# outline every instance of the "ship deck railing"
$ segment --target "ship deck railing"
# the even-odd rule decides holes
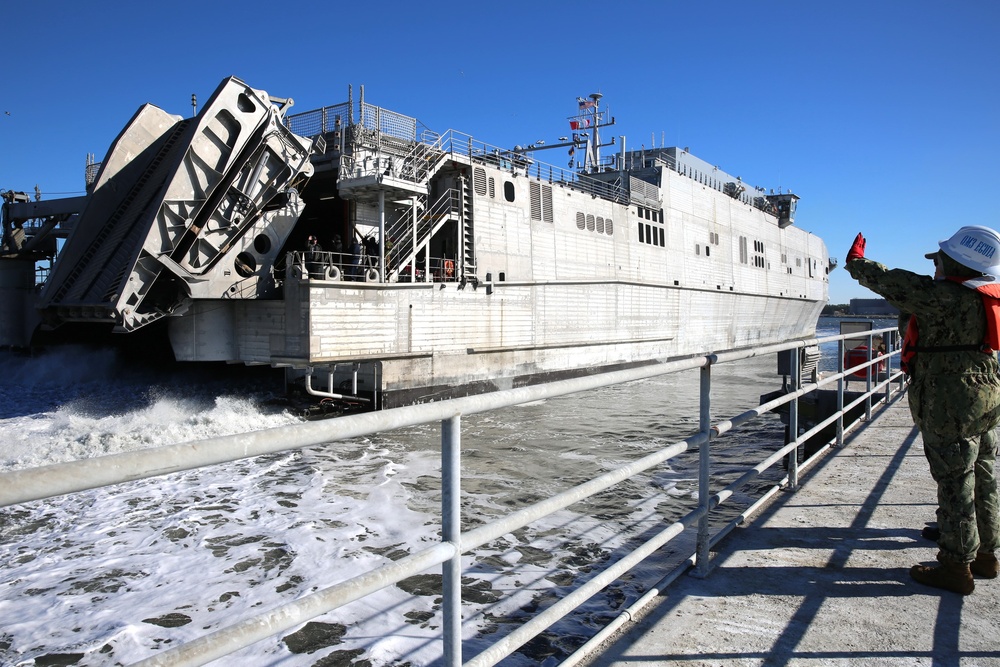
[[[641,170],[652,165],[671,170],[772,215],[775,211],[764,190],[741,182],[742,189],[734,193],[726,190],[731,183],[687,164],[680,164],[674,159],[641,151],[632,151],[625,156],[623,164],[619,155],[605,156],[592,175],[578,169],[555,166],[537,160],[518,150],[499,147],[476,140],[470,135],[452,129],[440,134],[430,130],[416,119],[393,111],[362,102],[356,108],[359,127],[363,127],[364,144],[375,152],[402,157],[428,150],[440,151],[498,167],[513,174],[523,175],[574,188],[586,193],[620,203],[650,205],[647,186],[634,194],[631,187],[634,182],[610,181],[602,174]],[[331,140],[335,132],[345,132],[354,124],[351,103],[342,103],[288,116],[285,124],[299,136],[323,135]],[[354,168],[356,177],[374,176],[396,166],[391,160],[353,160],[351,156],[343,156]],[[420,181],[432,175],[433,170],[399,169],[403,177]],[[419,161],[410,159],[402,164],[414,164]]]
[[[378,271],[378,256],[369,254],[363,250],[359,256],[346,251],[294,251],[287,253],[283,263],[278,263],[273,272],[273,280],[278,283],[289,278],[329,281],[368,282],[383,282]],[[410,261],[392,271],[391,280],[398,283],[427,282],[460,282],[460,276],[457,270],[457,262],[452,258],[425,255],[421,253],[416,262]],[[429,262],[430,271],[426,270]]]
[[[0,507],[8,506],[278,452],[331,445],[341,441],[419,424],[440,423],[442,498],[440,512],[441,538],[436,544],[339,583],[333,573],[309,583],[314,592],[206,634],[190,642],[151,654],[141,665],[200,665],[227,655],[440,565],[443,577],[441,636],[443,666],[481,667],[497,663],[689,529],[695,531],[694,552],[680,567],[663,575],[667,583],[692,566],[700,576],[708,576],[710,549],[781,490],[793,491],[799,487],[799,475],[844,442],[844,433],[871,416],[872,407],[905,390],[903,376],[892,362],[899,355],[895,328],[866,331],[869,350],[875,349],[873,338],[884,333],[888,351],[845,371],[845,340],[857,341],[857,333],[721,352],[515,389],[216,438],[8,472],[0,474]],[[560,493],[463,532],[460,501],[463,416],[692,369],[700,371],[698,431],[688,437]],[[664,463],[693,448],[699,450],[698,506],[613,562],[596,564],[591,578],[472,657],[463,656],[461,583],[463,555]],[[711,422],[712,369],[720,364],[776,353],[787,354],[789,386],[783,395],[723,421]],[[712,442],[778,408],[787,410],[789,442],[756,463],[750,463],[734,481],[712,492]],[[720,527],[712,514],[748,483],[758,479],[768,468],[787,461],[787,474],[751,506]],[[799,435],[799,399],[820,387],[836,387],[838,410]],[[807,349],[837,344],[837,372],[804,383],[800,363]],[[561,663],[578,664],[663,587],[658,585]],[[797,449],[822,430],[835,424],[836,436],[818,447],[816,453],[800,463]],[[865,369],[864,392],[846,404],[845,388],[850,375]],[[862,409],[865,416],[846,424],[848,411]],[[888,362],[889,372],[880,374],[871,369]],[[621,413],[620,404],[607,407]]]

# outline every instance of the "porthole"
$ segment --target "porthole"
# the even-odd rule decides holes
[[[269,237],[263,233],[254,238],[254,250],[260,255],[266,255],[270,250],[272,245]]]
[[[244,278],[249,278],[256,272],[257,266],[257,261],[251,253],[247,252],[240,252],[235,259],[234,267],[237,273]]]

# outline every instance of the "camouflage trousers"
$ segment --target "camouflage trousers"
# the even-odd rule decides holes
[[[949,562],[966,563],[975,559],[977,551],[995,552],[1000,548],[1000,507],[998,503],[997,479],[994,470],[997,451],[997,435],[991,430],[979,436],[946,440],[932,434],[923,434],[924,448],[932,476],[937,483],[938,497],[937,521],[940,531],[940,560]]]

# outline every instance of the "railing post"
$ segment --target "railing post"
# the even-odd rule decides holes
[[[793,490],[797,488],[798,484],[798,414],[799,400],[797,396],[789,403],[789,430],[790,442],[795,445],[788,454],[788,488]],[[801,387],[800,354],[800,348],[793,348],[790,352],[790,370],[792,391],[797,392]]]
[[[885,362],[885,405],[888,405],[891,397],[891,382],[889,381],[892,371],[892,360],[891,353],[894,348],[895,342],[895,331],[890,331],[883,335],[883,341],[885,349],[885,354],[889,355]]]
[[[841,376],[837,383],[837,419],[836,423],[837,429],[837,446],[842,447],[844,443],[844,404],[845,378]],[[845,347],[845,342],[842,338],[838,343],[837,365],[838,373],[843,373],[845,365],[844,361]]]
[[[461,479],[460,458],[461,432],[461,416],[457,416],[442,420],[442,540],[456,544],[456,554],[442,565],[443,605],[443,646],[444,663],[445,667],[458,667],[462,664],[461,627],[461,559],[462,551],[460,543],[461,529],[460,502]]]
[[[699,505],[702,511],[699,521],[696,548],[696,565],[695,576],[706,577],[708,573],[710,546],[709,505],[711,494],[710,484],[711,402],[711,367],[715,359],[714,355],[707,357],[706,364],[700,368],[700,396],[699,431],[706,437],[699,447]]]
[[[871,421],[872,391],[873,366],[870,363],[866,368],[866,378],[865,417],[866,421]],[[871,361],[873,357],[873,335],[869,331],[867,338],[868,356],[868,361]]]

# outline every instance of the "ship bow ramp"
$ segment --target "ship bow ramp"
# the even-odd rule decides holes
[[[274,289],[270,271],[303,206],[297,194],[312,173],[310,141],[291,133],[282,122],[290,100],[276,100],[233,77],[223,81],[201,112],[193,119],[181,119],[148,104],[142,107],[115,141],[102,164],[87,203],[65,245],[41,296],[41,306],[50,325],[65,322],[111,322],[117,331],[132,331],[186,307],[192,298],[257,298]]]

